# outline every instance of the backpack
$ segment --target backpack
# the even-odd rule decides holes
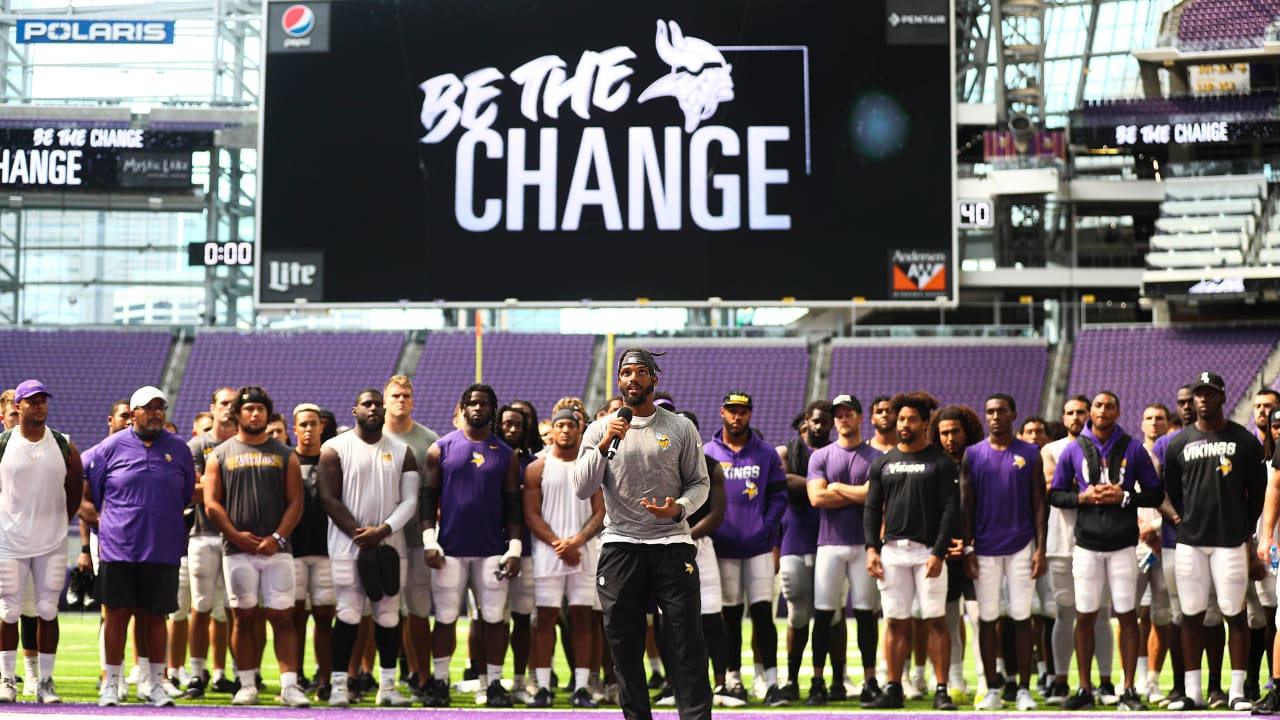
[[[70,444],[66,436],[51,428],[47,428],[51,432],[61,452],[65,464],[69,469]],[[14,429],[9,429],[0,434],[0,461],[2,459]]]
[[[1077,436],[1077,442],[1080,446],[1088,465],[1085,480],[1089,484],[1100,484],[1102,480],[1102,467],[1100,454],[1096,445],[1082,434]],[[1117,439],[1108,456],[1107,469],[1122,467],[1124,456],[1133,437],[1126,434]],[[1107,479],[1113,484],[1120,484],[1121,479],[1118,470],[1113,474],[1109,473],[1110,477]]]

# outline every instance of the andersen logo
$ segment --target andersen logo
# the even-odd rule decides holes
[[[575,67],[558,55],[543,55],[506,70],[491,66],[436,75],[421,82],[421,145],[451,147],[454,160],[454,219],[458,227],[471,232],[581,229],[584,210],[601,219],[605,231],[682,230],[689,221],[700,230],[790,230],[792,215],[769,205],[769,186],[790,184],[795,174],[809,173],[808,74],[797,72],[795,82],[804,84],[804,123],[733,126],[720,110],[741,92],[726,52],[801,52],[807,70],[807,46],[717,46],[709,39],[688,34],[676,20],[659,19],[652,46],[637,50],[623,43],[602,49],[583,49]],[[655,76],[639,77],[633,63],[650,67],[658,60],[667,70]],[[670,121],[656,125],[648,119],[670,107]],[[804,157],[804,167],[783,159]],[[558,167],[572,157],[572,169]],[[536,203],[526,211],[526,196]]]

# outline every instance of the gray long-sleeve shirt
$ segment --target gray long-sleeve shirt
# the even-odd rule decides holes
[[[602,542],[691,542],[687,518],[707,501],[710,485],[700,438],[692,422],[658,406],[652,416],[634,418],[611,463],[597,448],[614,414],[593,422],[585,432],[579,458],[571,468],[570,476],[579,498],[588,498],[598,488],[603,488],[606,514]],[[655,516],[642,507],[641,500],[647,498],[661,503],[665,497],[672,497],[684,508],[683,519],[678,523]]]

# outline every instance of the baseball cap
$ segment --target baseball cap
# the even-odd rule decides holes
[[[143,386],[133,393],[130,400],[130,405],[131,409],[147,406],[153,399],[159,399],[168,404],[167,396],[160,390],[153,386]]]
[[[1225,382],[1221,375],[1209,371],[1205,371],[1198,374],[1191,385],[1193,392],[1201,387],[1211,387],[1225,394]]]
[[[45,386],[41,381],[35,379],[32,379],[21,382],[15,389],[15,395],[14,400],[15,404],[33,396],[42,393],[49,397],[52,397]]]
[[[317,405],[313,403],[302,403],[294,407],[292,414],[294,418],[301,412],[308,411],[316,412],[318,415],[322,413],[322,409]]]
[[[744,406],[748,409],[752,409],[752,399],[749,394],[742,392],[730,392],[724,396],[722,403],[724,407],[739,405]]]
[[[862,415],[863,409],[861,402],[853,394],[842,394],[836,396],[832,401],[832,407],[847,407]]]

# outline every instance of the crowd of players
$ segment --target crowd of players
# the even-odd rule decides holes
[[[939,404],[924,392],[877,397],[868,406],[873,436],[862,438],[864,405],[849,393],[809,404],[782,445],[769,444],[750,424],[754,401],[747,391],[724,395],[720,428],[703,444],[711,492],[704,506],[684,520],[696,549],[703,629],[717,706],[820,704],[854,699],[867,708],[891,709],[932,692],[934,709],[952,710],[969,695],[963,672],[964,653],[975,651],[977,709],[1118,706],[1121,710],[1222,708],[1280,715],[1280,669],[1275,634],[1280,496],[1280,394],[1266,389],[1254,396],[1255,429],[1227,420],[1223,378],[1207,371],[1176,391],[1176,413],[1155,402],[1144,409],[1140,436],[1119,427],[1120,399],[1108,391],[1066,399],[1060,421],[1018,417],[1014,398],[994,393],[980,410]],[[221,691],[236,705],[258,704],[267,624],[271,626],[283,705],[375,703],[382,706],[449,706],[463,686],[450,683],[456,619],[470,607],[469,677],[485,706],[550,707],[558,684],[551,670],[559,625],[574,708],[618,701],[596,584],[605,507],[600,490],[578,498],[573,471],[588,423],[630,416],[618,396],[591,414],[577,398],[563,398],[541,424],[530,402],[499,403],[493,389],[477,383],[461,393],[452,431],[442,437],[413,420],[413,384],[397,376],[355,396],[349,430],[325,409],[305,402],[283,417],[263,387],[220,388],[185,442],[166,421],[167,397],[148,386],[110,408],[107,440],[85,451],[46,425],[53,392],[33,379],[0,396],[5,426],[0,449],[0,703],[17,701],[18,625],[22,630],[26,696],[53,703],[58,601],[66,574],[66,520],[80,516],[82,543],[72,587],[103,604],[101,706],[117,705],[130,694],[124,661],[127,627],[133,621],[137,698],[158,706]],[[663,646],[650,635],[651,685],[659,705],[676,703],[662,679]],[[847,617],[852,617],[862,674],[860,690],[847,681]],[[780,591],[786,606],[786,676],[778,671],[775,601]],[[741,667],[744,618],[750,617],[755,665],[750,692]],[[643,400],[699,424],[660,391]],[[315,670],[305,677],[303,642],[313,622]],[[1258,676],[1264,653],[1271,656],[1272,691],[1264,698]],[[1172,666],[1172,688],[1158,683],[1166,655]],[[812,655],[806,694],[800,680],[806,649]],[[1079,666],[1074,694],[1067,683],[1073,654]],[[510,691],[502,679],[508,653],[514,665]],[[1232,662],[1223,692],[1223,650]],[[75,579],[97,574],[94,589]]]

